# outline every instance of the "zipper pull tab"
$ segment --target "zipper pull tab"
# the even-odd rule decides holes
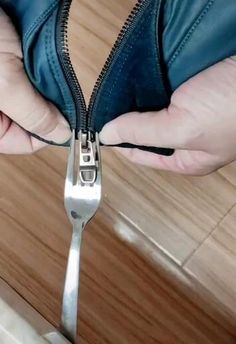
[[[100,165],[99,142],[98,135],[96,135],[96,139],[95,141],[92,134],[90,131],[86,132],[84,132],[80,131],[79,135],[80,143],[79,145],[80,149],[80,173],[79,171],[81,183],[85,185],[89,185],[93,186],[96,180],[97,176],[97,171]]]

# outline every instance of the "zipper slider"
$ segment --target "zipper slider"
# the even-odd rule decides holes
[[[79,172],[81,183],[84,185],[88,185],[93,186],[96,181],[97,177],[97,171],[100,166],[99,141],[98,134],[96,134],[96,139],[94,139],[93,135],[90,131],[86,132],[80,131],[79,136],[80,144],[79,142],[80,156],[80,172]]]

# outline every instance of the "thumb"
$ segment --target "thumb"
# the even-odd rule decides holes
[[[158,112],[137,113],[137,112],[126,114],[121,116],[105,125],[100,133],[100,138],[101,142],[107,145],[114,145],[122,143],[130,143],[135,145],[173,148],[174,149],[185,149],[190,141],[192,131],[193,123],[191,123],[191,116],[187,116],[185,111],[181,111],[173,105],[170,105],[168,109],[165,109]]]
[[[68,140],[71,134],[69,125],[54,105],[45,100],[34,88],[30,82],[25,72],[22,60],[20,42],[13,26],[7,16],[1,10],[0,15],[0,65],[0,111],[4,113],[11,119],[26,130],[39,136],[46,140],[58,143],[62,143]]]
[[[22,62],[19,58],[6,56],[0,54],[0,110],[6,114],[15,122],[26,130],[39,136],[46,140],[55,142],[56,143],[62,143],[68,140],[71,134],[69,125],[54,105],[48,102],[33,88],[24,71]]]

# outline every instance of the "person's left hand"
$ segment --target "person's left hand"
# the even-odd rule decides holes
[[[33,87],[27,77],[23,64],[20,40],[10,20],[0,7],[0,153],[11,154],[16,154],[31,153],[45,146],[46,144],[38,140],[29,134],[29,132],[36,134],[46,140],[58,143],[64,143],[70,138],[71,134],[69,125],[55,106],[43,98]]]

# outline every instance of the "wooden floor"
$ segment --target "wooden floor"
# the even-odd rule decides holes
[[[89,226],[84,237],[82,264],[81,313],[80,329],[81,343],[103,343],[126,344],[147,343],[180,344],[236,343],[236,164],[231,165],[216,173],[203,178],[184,177],[132,165],[109,149],[103,149],[104,199],[99,213]],[[52,147],[30,157],[0,157],[0,277],[7,282],[48,320],[55,325],[59,325],[60,307],[66,259],[71,232],[63,207],[63,190],[67,153],[65,149]],[[70,40],[73,61],[87,99],[113,42],[135,0],[74,0],[71,19]]]

